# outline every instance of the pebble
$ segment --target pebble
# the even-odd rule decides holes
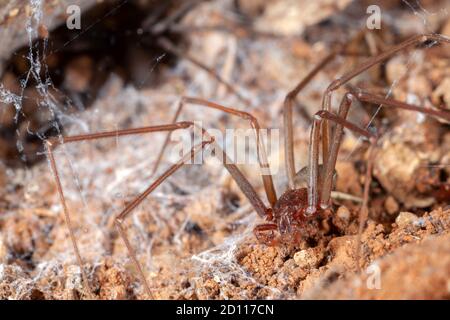
[[[302,250],[295,253],[293,258],[295,262],[299,267],[303,268],[307,268],[311,269],[317,267],[321,260],[322,260],[323,256],[319,251],[313,248],[309,248],[309,249]]]
[[[19,8],[15,8],[10,11],[9,12],[9,17],[12,18],[18,15],[19,11]]]
[[[349,209],[345,206],[340,206],[337,211],[336,213],[339,218],[345,220],[349,220],[350,218],[350,213]]]
[[[398,216],[395,221],[398,226],[400,227],[404,227],[408,225],[413,223],[418,220],[418,217],[412,213],[408,212],[401,212]]]

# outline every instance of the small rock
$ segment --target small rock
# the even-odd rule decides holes
[[[388,196],[384,204],[384,206],[388,214],[392,215],[398,212],[399,208],[399,206],[396,200],[392,196]]]
[[[398,226],[400,227],[404,227],[408,225],[413,223],[418,220],[418,217],[412,213],[408,212],[401,212],[398,216],[395,221]]]
[[[18,15],[19,11],[20,11],[19,8],[16,8],[12,9],[9,13],[9,17],[12,18]]]
[[[350,225],[351,216],[351,212],[349,210],[346,206],[340,206],[332,217],[332,224],[342,233],[346,233],[347,229]]]
[[[311,269],[317,267],[320,262],[323,258],[323,253],[320,251],[314,248],[309,248],[295,253],[293,258],[295,262],[299,267],[303,268],[307,268]]]
[[[340,206],[337,211],[336,213],[339,218],[345,220],[349,220],[350,218],[350,212],[348,208],[344,206]]]

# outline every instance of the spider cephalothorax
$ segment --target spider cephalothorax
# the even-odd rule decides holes
[[[306,188],[307,182],[306,180],[309,167],[305,167],[297,173],[295,177],[295,188],[286,190],[278,199],[274,206],[270,209],[266,219],[267,223],[258,226],[255,230],[255,234],[259,241],[268,245],[274,245],[282,241],[298,242],[301,238],[305,239],[316,236],[319,227],[320,221],[330,210],[317,205],[313,213],[308,211],[308,189]],[[319,181],[323,181],[324,167],[320,164],[318,172]],[[333,185],[335,184],[336,174],[334,174]],[[319,182],[319,191],[322,187]]]

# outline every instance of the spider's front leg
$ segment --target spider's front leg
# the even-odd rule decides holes
[[[283,106],[284,143],[285,147],[285,162],[289,189],[294,189],[296,186],[296,176],[294,147],[293,109],[295,101],[300,93],[316,76],[320,71],[324,69],[338,56],[350,56],[354,55],[348,48],[350,44],[364,36],[367,32],[363,31],[356,35],[353,39],[344,44],[340,44],[315,65],[297,85],[286,95]]]
[[[332,93],[360,74],[374,66],[385,61],[396,54],[414,45],[422,43],[429,40],[443,43],[450,44],[450,38],[437,34],[427,34],[414,36],[376,56],[368,59],[352,70],[346,73],[341,77],[331,82],[324,94],[322,102],[322,110],[326,111],[323,115],[330,114]],[[325,164],[326,162],[326,171],[323,184],[324,184],[320,199],[321,206],[327,206],[331,189],[331,183],[342,133],[343,125],[338,123],[337,124],[333,139],[331,139],[331,131],[327,120],[321,124],[322,132],[321,140],[322,142],[322,157]],[[415,111],[422,112],[449,120],[448,113],[438,110],[427,109],[379,96],[364,92],[358,89],[351,89],[344,97],[338,112],[338,119],[345,119],[353,98],[355,98],[362,102],[366,102]],[[317,180],[317,168],[310,168],[310,190],[316,188]],[[318,148],[311,150],[317,153],[317,155],[310,152],[310,166],[314,166],[315,162],[314,158],[318,157]],[[309,203],[310,207],[317,202],[318,196],[310,195]],[[317,131],[312,139],[319,140],[320,133]],[[334,119],[328,119],[335,122]]]
[[[191,149],[189,153],[168,169],[147,188],[127,205],[115,219],[115,223],[120,235],[124,242],[130,257],[135,265],[141,278],[145,290],[150,297],[153,297],[150,286],[146,279],[144,271],[126,234],[123,224],[126,218],[130,216],[133,210],[164,181],[175,172],[182,167],[197,154],[201,152],[209,145],[213,145],[217,154],[222,154],[223,164],[258,214],[264,218],[271,218],[271,209],[267,208],[250,183],[242,173],[215,141],[203,128],[203,136],[207,138]],[[184,121],[165,125],[129,129],[65,137],[61,140],[56,140],[52,142],[47,141],[46,145],[50,164],[60,198],[63,209],[64,217],[70,236],[76,257],[81,270],[85,290],[90,298],[94,297],[90,288],[87,275],[84,269],[84,264],[77,243],[65,197],[61,184],[59,172],[58,172],[53,150],[58,144],[71,143],[89,140],[94,140],[106,138],[117,138],[118,136],[131,135],[191,128],[195,125],[193,122]]]
[[[423,43],[427,41],[432,41],[440,43],[450,44],[450,37],[443,35],[432,33],[428,34],[412,36],[408,39],[373,57],[369,58],[356,67],[339,78],[330,83],[323,96],[322,105],[322,110],[331,111],[331,97],[333,92],[345,85],[354,78],[369,69],[376,65],[384,62],[393,56],[406,49],[412,46]],[[329,150],[329,146],[331,143],[331,129],[326,121],[325,123],[324,121],[322,131],[322,152],[324,158],[328,158]]]
[[[253,231],[253,232],[255,236],[259,242],[268,246],[273,246],[277,245],[279,241],[276,237],[276,233],[278,229],[278,226],[274,223],[264,223],[266,224],[261,224],[256,226]]]
[[[137,268],[145,288],[149,296],[153,297],[150,287],[146,279],[145,274],[138,260],[135,252],[126,234],[123,224],[125,220],[140,203],[148,196],[163,182],[170,176],[201,152],[208,146],[214,147],[216,155],[222,154],[222,163],[252,205],[256,212],[262,217],[270,217],[271,209],[267,208],[250,183],[242,173],[226,154],[225,152],[205,130],[201,128],[205,140],[200,144],[193,147],[190,152],[164,172],[162,175],[130,203],[126,206],[116,219],[116,225],[123,240],[127,248],[129,254]],[[192,122],[190,123],[194,126]]]
[[[274,206],[277,200],[277,196],[270,168],[267,157],[266,149],[260,132],[261,128],[259,122],[255,116],[247,112],[221,105],[204,99],[193,97],[181,97],[179,104],[172,121],[174,123],[177,121],[183,109],[187,105],[192,105],[203,108],[213,109],[249,121],[250,124],[254,132],[256,140],[258,162],[261,170],[261,174],[266,195],[269,202],[272,207]],[[159,153],[153,169],[153,173],[156,172],[161,161],[166,148],[168,145],[171,133],[169,132],[166,137],[165,141]]]
[[[183,128],[187,128],[191,126],[191,123],[187,122],[180,122],[172,124],[166,125],[144,127],[112,131],[108,132],[102,132],[64,137],[58,140],[56,139],[47,140],[44,142],[47,153],[50,166],[56,186],[59,197],[63,210],[63,215],[65,223],[68,229],[70,238],[74,251],[78,265],[79,265],[86,295],[90,298],[94,298],[89,284],[88,277],[84,269],[84,263],[79,250],[75,234],[65,196],[61,183],[60,176],[54,156],[54,148],[61,144],[74,143],[84,141],[123,136],[165,131],[171,131]]]
[[[371,144],[369,151],[368,161],[364,186],[363,202],[361,207],[356,255],[358,261],[360,246],[360,240],[363,229],[368,216],[369,189],[372,178],[372,171],[374,159],[374,152],[378,138],[377,135],[346,120],[350,106],[354,100],[374,104],[379,104],[388,107],[418,112],[437,118],[441,118],[450,122],[450,112],[443,110],[436,110],[406,103],[397,100],[384,97],[365,92],[357,88],[350,87],[350,91],[345,94],[343,98],[337,115],[325,110],[322,110],[316,113],[311,131],[311,136],[309,162],[308,208],[309,213],[314,213],[318,208],[325,209],[330,206],[330,198],[333,176],[344,128],[349,129],[367,138]],[[321,123],[324,119],[335,123],[334,137],[331,141],[330,152],[327,159],[323,154],[325,170],[322,181],[318,181],[319,144],[320,138],[319,132]],[[321,190],[317,187],[321,185]]]

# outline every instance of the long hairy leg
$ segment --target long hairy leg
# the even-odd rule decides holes
[[[369,139],[371,142],[376,141],[377,136],[365,129],[360,127],[353,123],[330,112],[325,110],[320,110],[314,116],[314,121],[311,130],[309,150],[309,160],[308,171],[309,169],[308,177],[308,203],[307,214],[313,215],[319,208],[319,193],[318,168],[319,155],[320,133],[320,126],[324,119],[328,121],[331,121]]]
[[[348,47],[353,43],[362,39],[367,32],[363,30],[345,44],[340,45],[335,48],[318,63],[312,70],[308,72],[306,76],[286,95],[283,106],[284,143],[285,147],[285,162],[288,181],[288,189],[295,189],[295,176],[297,172],[295,168],[294,139],[293,136],[293,107],[296,99],[300,93],[313,79],[316,75],[338,56],[342,55],[349,56],[359,55],[351,51]]]
[[[376,146],[377,140],[377,136],[366,129],[360,127],[335,114],[325,110],[321,110],[315,114],[313,127],[311,131],[311,136],[315,140],[310,142],[309,180],[308,189],[308,207],[306,213],[313,215],[319,208],[319,199],[320,201],[320,209],[325,209],[330,205],[327,201],[325,206],[318,195],[319,191],[318,186],[318,171],[319,136],[320,124],[324,119],[336,123],[336,128],[341,131],[346,128],[367,138],[371,144],[369,150],[369,160],[366,175],[362,205],[360,211],[359,228],[357,238],[356,261],[359,269],[359,260],[361,245],[360,246],[362,231],[367,219],[368,213],[369,189],[372,177],[373,155],[373,151]],[[344,97],[339,114],[346,116],[352,100],[350,93]],[[335,162],[334,150],[338,150],[342,133],[340,131],[338,138],[333,145],[332,149],[333,153],[329,157],[328,167]],[[330,185],[330,190],[327,194],[328,198],[330,197],[332,177],[330,178],[324,175],[325,180],[322,184],[322,194],[325,186]],[[334,171],[334,164],[332,168]]]
[[[335,49],[319,62],[296,86],[296,87],[287,94],[284,101],[283,108],[284,139],[285,151],[285,162],[289,189],[295,189],[295,184],[294,180],[296,175],[294,149],[293,128],[293,107],[296,99],[299,94],[313,78],[333,60],[340,52],[342,48]]]
[[[227,81],[215,71],[210,67],[205,64],[194,57],[176,47],[175,45],[166,38],[158,38],[158,44],[166,50],[175,55],[181,58],[186,59],[215,78],[218,82],[222,84],[241,101],[247,105],[251,105],[250,101],[244,97],[242,95],[232,84]]]
[[[233,108],[227,107],[204,99],[192,97],[182,97],[176,110],[173,122],[177,121],[181,113],[184,106],[191,104],[199,107],[206,108],[215,109],[219,111],[239,117],[250,122],[250,124],[254,131],[256,139],[257,153],[258,161],[261,171],[262,178],[267,198],[271,206],[274,206],[277,200],[277,197],[270,168],[267,157],[267,153],[261,135],[261,128],[257,118],[250,113]],[[165,142],[158,155],[158,160],[153,170],[156,171],[166,149],[168,145],[170,136],[170,131],[166,137]]]
[[[344,74],[344,75],[330,83],[324,94],[322,102],[322,110],[330,111],[331,105],[330,107],[332,93],[347,83],[355,77],[374,66],[385,61],[396,54],[414,45],[420,44],[427,41],[433,41],[450,44],[450,38],[446,36],[438,34],[426,34],[424,35],[417,35],[412,37],[397,45],[396,45],[374,57],[369,58],[352,70]],[[322,136],[322,146],[324,159],[328,158],[328,149],[331,136],[331,129],[325,121]]]
[[[138,260],[135,252],[126,234],[123,224],[125,220],[140,203],[148,196],[163,182],[176,171],[185,165],[188,160],[192,160],[195,156],[195,155],[204,150],[206,146],[210,145],[214,147],[217,154],[221,154],[221,159],[225,168],[226,168],[241,190],[247,198],[259,216],[264,217],[271,213],[271,210],[267,208],[250,183],[242,173],[226,154],[224,150],[215,142],[213,137],[209,136],[205,130],[203,130],[203,134],[207,139],[191,149],[191,151],[175,164],[168,169],[158,178],[144,191],[126,206],[123,210],[117,217],[115,221],[117,227],[120,235],[126,245],[128,252],[136,267],[139,273],[147,294],[153,299],[150,286],[148,283],[142,268]]]
[[[346,93],[341,103],[337,116],[324,111],[321,117],[336,122],[333,140],[331,142],[330,153],[325,165],[325,170],[320,198],[320,206],[323,210],[329,207],[333,176],[343,132],[345,125],[342,121],[348,114],[349,109],[354,99],[364,102],[375,104],[380,104],[389,107],[418,112],[437,118],[441,118],[450,122],[450,112],[445,110],[437,110],[406,103],[393,99],[391,99],[365,92],[357,88],[350,87],[351,91]],[[365,136],[370,138],[371,144],[368,154],[368,161],[364,187],[364,192],[359,221],[357,241],[356,258],[358,269],[360,265],[359,263],[361,247],[361,238],[363,229],[367,220],[368,213],[369,190],[372,177],[372,172],[374,157],[374,152],[378,138],[372,134]],[[317,181],[317,174],[311,173],[310,178],[312,182]],[[316,142],[311,154],[318,153],[318,143]],[[318,157],[313,158],[313,160],[318,162]],[[317,198],[310,201],[317,201]],[[341,121],[336,121],[341,118]]]
[[[77,262],[80,268],[85,292],[89,298],[95,298],[89,284],[88,277],[84,269],[84,263],[78,247],[73,225],[62,186],[59,172],[57,168],[57,164],[54,155],[54,148],[60,144],[73,143],[84,141],[129,135],[142,134],[154,132],[169,131],[190,127],[192,123],[186,122],[173,123],[175,124],[153,126],[104,132],[71,136],[58,139],[47,140],[44,142],[47,153],[51,171],[56,185],[61,205],[62,205],[65,223],[69,233],[70,238]]]
[[[437,110],[423,107],[407,103],[362,91],[358,88],[350,87],[351,91],[347,92],[344,97],[339,108],[338,115],[341,118],[346,118],[350,107],[354,100],[374,104],[379,104],[388,107],[424,113],[424,114],[438,118],[444,119],[450,122],[450,112],[445,110]],[[343,132],[343,127],[341,124],[337,124],[334,132],[334,136],[331,142],[330,153],[328,159],[324,159],[325,167],[324,182],[323,180],[320,200],[320,205],[324,208],[329,207],[330,196],[332,185],[332,181]]]

